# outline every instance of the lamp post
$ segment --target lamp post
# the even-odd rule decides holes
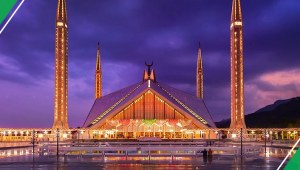
[[[217,131],[215,131],[216,139],[220,140],[219,139],[219,132]]]
[[[80,132],[82,141],[83,143],[84,137],[84,130],[82,130]],[[80,136],[79,137],[80,139]]]
[[[33,152],[33,156],[34,158],[35,148],[35,130],[33,130],[32,133],[32,144]]]
[[[266,147],[267,143],[267,138],[266,140],[267,136],[267,130],[265,128],[265,157],[267,153]]]
[[[193,143],[194,133],[194,132],[191,133],[192,137],[192,141]]]
[[[241,137],[240,135],[241,148],[241,157],[243,154],[243,128],[241,128],[241,133],[240,131]]]
[[[80,131],[78,129],[77,131],[77,142],[79,145],[79,135]]]
[[[57,144],[56,142],[57,148],[57,154],[56,152],[57,157],[57,161],[58,161],[59,155],[59,137],[60,133],[59,135],[59,130],[58,127],[56,131],[58,133],[56,134],[57,136],[56,135],[57,139]]]
[[[254,133],[256,133],[252,130],[251,132],[252,136],[251,138],[254,140]]]

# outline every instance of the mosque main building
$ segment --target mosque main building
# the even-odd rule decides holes
[[[92,130],[112,131],[114,133],[119,137],[132,138],[143,136],[158,136],[164,138],[178,138],[193,132],[198,129],[207,129],[216,127],[214,122],[203,100],[202,99],[156,81],[155,71],[148,66],[148,71],[144,71],[144,75],[142,81],[115,92],[96,99],[94,104],[83,126]],[[106,137],[105,136],[104,132],[97,137],[100,138]]]
[[[58,4],[56,13],[55,36],[55,75],[54,110],[54,121],[51,128],[0,128],[0,141],[55,141],[75,139],[142,139],[150,137],[152,139],[214,139],[226,136],[231,139],[237,139],[238,135],[254,140],[261,138],[267,139],[269,135],[273,139],[298,139],[299,129],[287,128],[273,128],[269,129],[255,128],[246,128],[244,116],[244,75],[243,46],[243,25],[241,5],[241,0],[232,0],[232,9],[230,27],[230,51],[231,87],[230,91],[231,97],[231,122],[229,128],[217,128],[210,113],[204,102],[204,97],[202,52],[199,45],[196,75],[196,94],[194,95],[187,93],[172,87],[159,81],[153,68],[153,64],[145,63],[147,67],[138,83],[129,86],[107,95],[102,95],[102,73],[100,47],[98,43],[96,59],[95,80],[95,101],[81,127],[77,128],[70,128],[68,122],[68,28],[67,7],[66,0],[58,0]]]
[[[83,124],[83,134],[90,136],[94,139],[111,138],[136,138],[148,136],[151,137],[170,138],[184,138],[192,136],[195,138],[211,138],[213,134],[207,134],[207,130],[216,128],[214,121],[205,104],[203,94],[203,70],[201,49],[199,46],[196,76],[196,95],[192,95],[157,81],[153,63],[149,64],[145,63],[148,69],[144,70],[142,80],[139,82],[107,95],[102,96],[102,72],[99,42],[98,44],[95,77],[95,101],[86,119]],[[58,0],[58,4],[56,17],[55,80],[54,117],[53,129],[69,129],[68,120],[68,28],[66,4],[66,0]],[[240,0],[233,0],[231,26],[231,111],[231,128],[245,128],[243,108],[244,108],[243,73],[243,61],[242,24]]]

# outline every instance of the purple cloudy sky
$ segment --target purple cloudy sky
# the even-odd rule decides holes
[[[154,62],[158,80],[180,89],[194,94],[195,88],[195,75],[198,41],[202,44],[205,79],[205,99],[211,113],[216,121],[230,117],[230,50],[230,30],[231,0],[102,0],[69,0],[67,4],[69,23],[69,120],[70,126],[75,127],[82,125],[94,101],[94,72],[97,40],[101,43],[101,53],[103,68],[103,93],[107,94],[141,80],[145,60]],[[51,127],[53,120],[54,67],[54,45],[55,17],[57,1],[53,0],[27,0],[0,37],[0,127]],[[279,99],[284,99],[300,95],[300,5],[299,0],[242,0],[244,25],[245,91],[246,113],[250,113]]]

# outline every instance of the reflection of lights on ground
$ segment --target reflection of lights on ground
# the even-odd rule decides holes
[[[262,157],[275,158],[280,158],[280,159],[284,157],[288,154],[289,150],[290,149],[275,148],[271,148],[267,147],[266,151],[268,152],[265,155],[265,150],[263,147],[261,150],[261,154],[258,155]],[[296,152],[297,151],[292,151],[290,156],[288,157],[292,157]]]
[[[141,161],[145,161],[149,160],[154,161],[165,161],[172,160],[172,158],[170,157],[150,157],[150,160],[148,156],[142,157],[127,157],[127,159],[126,159],[125,155],[124,157],[105,157],[105,161],[117,161],[124,160]],[[185,160],[189,161],[187,160],[191,160],[194,158],[188,157],[173,157],[173,160],[183,161]]]
[[[269,159],[270,155],[270,148],[267,148],[266,151],[266,157],[268,157]]]
[[[108,156],[104,157],[104,161],[106,162],[113,161],[133,160],[134,161],[170,161],[174,160],[179,161],[189,161],[194,158],[190,157],[181,157],[175,156],[174,155],[173,160],[171,155],[166,157],[162,156],[152,156],[149,158],[148,156],[140,155],[142,156],[133,157],[129,156],[126,160],[126,156],[122,156],[118,157]],[[264,152],[264,148],[261,148],[259,156],[263,159],[268,160],[266,159],[273,158],[281,158],[285,156],[288,152],[289,151],[288,149],[276,148],[271,148],[267,147],[267,152],[266,156]],[[33,153],[32,152],[31,148],[27,148],[25,149],[16,149],[4,150],[0,151],[0,158],[14,157],[27,155],[31,155]],[[98,161],[103,161],[103,156],[96,158],[90,158],[88,159],[100,160]],[[151,153],[155,154],[159,153],[164,154],[166,154],[170,152],[157,151],[157,153],[151,152]],[[228,152],[223,153],[223,151],[217,153],[220,154],[228,154]],[[293,156],[294,155],[296,151],[292,151],[291,156]],[[65,158],[67,159],[71,159],[73,158],[67,157]],[[145,152],[141,152],[139,153],[148,154]],[[202,156],[198,157],[202,160]],[[140,151],[135,151],[136,154]],[[88,158],[84,158],[82,159],[86,159]]]
[[[14,157],[18,156],[29,155],[31,152],[31,150],[23,149],[13,149],[11,150],[5,150],[1,152],[0,151],[0,156],[1,158],[10,157]]]

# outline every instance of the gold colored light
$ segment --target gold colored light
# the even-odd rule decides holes
[[[231,35],[231,91],[231,121],[230,128],[246,128],[244,117],[244,75],[243,71],[244,67],[243,62],[243,46],[242,15],[240,3],[240,0],[233,0],[232,6],[231,23],[230,27]]]
[[[64,23],[62,22],[57,22],[57,26],[64,26]]]
[[[100,47],[98,42],[97,54],[96,61],[95,81],[95,96],[96,100],[97,98],[101,98],[102,96],[102,68],[101,64]]]
[[[68,36],[67,23],[66,4],[66,0],[58,0],[57,12],[56,17],[56,23],[55,46],[55,88],[54,111],[54,119],[53,128],[68,128],[68,103],[67,99],[68,93]]]
[[[201,49],[199,46],[198,52],[198,56],[196,75],[196,96],[199,98],[203,99],[204,95],[203,86],[203,72],[202,55]]]

